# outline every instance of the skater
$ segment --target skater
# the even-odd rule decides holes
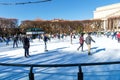
[[[24,51],[25,57],[29,57],[30,56],[29,53],[30,43],[28,38],[27,37],[26,35],[23,39],[23,46],[25,53]]]
[[[70,40],[72,45],[72,41],[73,33],[70,34]]]
[[[10,39],[9,35],[6,39],[6,45],[9,45]]]
[[[88,47],[88,55],[91,55],[90,51],[91,47],[91,43],[93,40],[94,44],[96,42],[92,39],[91,34],[92,33],[88,33],[88,35],[85,40],[86,43]]]
[[[119,44],[120,42],[120,31],[117,35],[117,38]]]
[[[47,42],[49,39],[47,35],[48,34],[44,34],[44,39],[43,39],[45,46],[45,51],[49,51],[47,49]]]
[[[117,32],[113,32],[112,37],[113,40],[115,38],[116,39]]]
[[[13,49],[15,46],[15,44],[17,48],[18,46],[18,36],[16,34],[13,38]]]
[[[80,46],[77,48],[78,52],[81,46],[81,51],[83,52],[84,39],[84,34],[82,32],[81,35],[79,39]]]

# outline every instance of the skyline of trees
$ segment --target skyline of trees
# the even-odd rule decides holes
[[[27,20],[21,21],[21,23],[22,24],[18,25],[18,19],[14,19],[0,18],[0,35],[6,35],[10,34],[11,35],[23,33],[25,34],[27,29],[30,28],[39,28],[43,29],[46,33],[52,33],[50,34],[59,33],[65,33],[70,34],[71,32],[74,33],[89,32],[95,32],[95,31],[97,32],[104,31],[104,20],[97,19],[89,20],[77,20],[79,21],[72,20],[74,21],[68,20],[59,19],[49,20],[43,20],[39,19],[33,20]],[[108,31],[109,30],[114,31],[115,29],[119,29],[118,25],[119,27],[120,25],[120,18],[119,16],[117,17],[112,17],[108,18],[107,22],[108,26],[106,27]]]

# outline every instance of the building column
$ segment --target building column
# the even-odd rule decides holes
[[[104,20],[103,25],[104,31],[107,31],[108,29],[107,20]]]

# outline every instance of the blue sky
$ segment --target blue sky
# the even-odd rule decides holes
[[[93,16],[93,10],[94,12],[96,8],[99,7],[112,4],[119,3],[120,1],[120,0],[53,0],[49,2],[35,4],[19,5],[0,5],[0,17],[9,18],[15,18],[21,20],[19,21],[26,20],[33,20],[37,18],[39,18],[45,20],[51,20],[55,18],[63,19],[68,20],[82,20],[91,19]],[[16,0],[19,1],[38,1],[36,0]],[[0,2],[7,1],[8,1],[10,0],[4,0],[0,0]],[[15,0],[11,0],[10,1],[14,1],[15,3]]]

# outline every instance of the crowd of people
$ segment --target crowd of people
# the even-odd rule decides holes
[[[0,38],[0,43],[6,43],[6,46],[9,46],[10,42],[12,42],[13,46],[11,47],[15,48],[19,48],[19,44],[23,44],[24,53],[25,55],[23,56],[28,57],[30,57],[29,53],[30,43],[31,41],[32,43],[32,39],[33,39],[31,35],[13,35],[15,36],[1,37]],[[67,35],[63,34],[57,34],[53,35],[45,34],[41,34],[35,37],[38,38],[40,41],[42,39],[44,41],[45,49],[44,47],[45,51],[49,51],[47,49],[47,41],[51,39],[51,38],[55,38],[62,39],[60,38],[64,39],[62,38]]]
[[[93,35],[98,37],[102,35],[103,35],[107,37],[108,38],[114,39],[118,40],[118,43],[120,43],[120,32],[111,32],[101,33],[103,34],[94,32],[88,32],[86,37],[83,36],[87,34],[85,33],[81,33],[80,32],[79,37],[75,37],[79,35],[77,33],[77,35],[73,33],[69,33],[71,34],[69,35],[68,36],[70,36],[70,42],[72,45],[72,40],[74,39],[78,39],[79,41],[79,45],[77,49],[79,52],[80,47],[81,49],[82,53],[84,50],[84,44],[87,44],[88,50],[88,55],[91,55],[90,48],[91,50],[91,42],[94,42],[95,44],[95,40],[90,36]],[[23,56],[27,57],[31,56],[29,54],[30,42],[32,42],[32,37],[27,35],[15,35],[11,37],[10,36],[8,37],[0,37],[0,43],[5,42],[6,42],[6,46],[8,46],[11,41],[13,42],[13,46],[11,47],[16,48],[20,47],[19,46],[19,43],[22,43],[23,45],[23,47],[25,55]],[[67,37],[67,36],[66,34],[57,34],[53,35],[47,34],[41,34],[43,35],[38,35],[37,38],[39,38],[40,41],[42,39],[44,42],[45,48],[44,46],[45,51],[48,51],[47,47],[47,43],[49,39],[50,41],[52,37],[54,40],[55,38],[60,39],[65,39],[63,38]]]

